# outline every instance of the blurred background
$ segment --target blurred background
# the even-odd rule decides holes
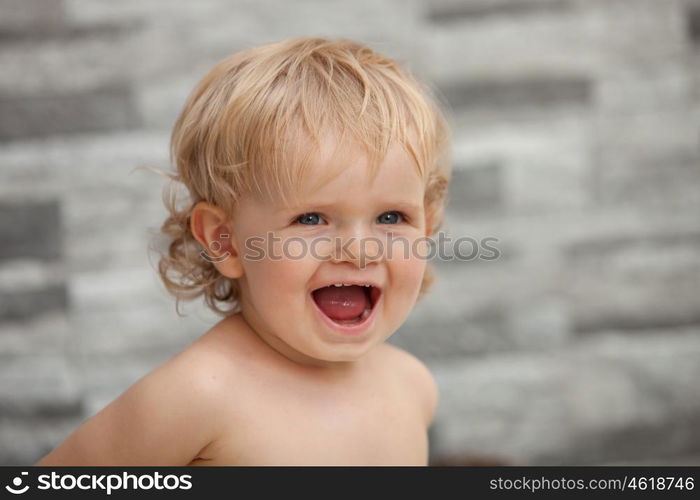
[[[396,59],[432,85],[447,104],[454,135],[454,171],[445,230],[451,237],[498,238],[499,259],[437,262],[438,282],[391,341],[418,355],[434,372],[442,393],[431,436],[431,464],[700,464],[700,3],[694,0],[390,0],[330,1],[0,0],[0,464],[31,464],[138,379],[204,333],[218,318],[198,303],[187,306],[181,319],[154,272],[155,258],[146,251],[165,216],[161,200],[162,178],[135,166],[168,167],[168,133],[190,90],[212,65],[233,52],[256,44],[302,35],[355,38]]]

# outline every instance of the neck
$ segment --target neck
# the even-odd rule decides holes
[[[329,361],[315,358],[298,351],[286,343],[273,333],[267,331],[258,319],[258,317],[244,304],[241,313],[236,315],[252,337],[263,343],[272,351],[271,355],[280,356],[288,362],[293,363],[296,368],[317,374],[321,371],[326,375],[342,377],[352,375],[358,370],[360,360],[346,361]]]

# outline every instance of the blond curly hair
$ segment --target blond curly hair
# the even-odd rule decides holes
[[[322,133],[331,129],[341,137],[350,136],[367,154],[373,177],[391,142],[398,141],[409,151],[426,186],[424,200],[429,237],[441,227],[450,176],[448,124],[432,91],[392,60],[355,41],[302,37],[264,45],[233,54],[215,65],[193,89],[172,130],[170,156],[176,172],[167,174],[170,180],[164,191],[163,199],[169,214],[160,230],[167,238],[167,249],[160,253],[158,271],[167,290],[175,297],[178,314],[180,301],[204,296],[207,306],[218,314],[225,315],[240,311],[238,282],[220,274],[212,262],[200,255],[204,249],[190,231],[191,209],[200,201],[210,202],[232,215],[237,199],[246,194],[290,201],[299,193],[310,158],[320,146]],[[434,280],[434,271],[428,263],[418,298],[424,297]]]

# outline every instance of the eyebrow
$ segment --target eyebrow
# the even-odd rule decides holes
[[[337,203],[306,203],[295,207],[287,208],[288,207],[283,208],[283,212],[294,212],[306,210],[307,211],[322,210],[326,210],[337,206]],[[408,211],[413,211],[417,212],[421,210],[421,206],[416,204],[402,201],[385,201],[378,203],[378,205],[397,208]]]

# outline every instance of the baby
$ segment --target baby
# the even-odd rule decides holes
[[[165,285],[178,301],[203,296],[208,306],[226,317],[174,357],[153,370],[87,421],[35,465],[427,465],[428,455],[427,433],[437,405],[437,387],[427,367],[410,353],[386,343],[430,286],[433,274],[426,260],[429,237],[441,226],[450,174],[447,122],[428,89],[393,61],[356,42],[302,37],[238,52],[217,64],[194,89],[174,127],[170,152],[177,171],[171,178],[187,188],[187,202],[178,204],[174,188],[165,199],[170,215],[161,229],[171,238],[158,266]]]

